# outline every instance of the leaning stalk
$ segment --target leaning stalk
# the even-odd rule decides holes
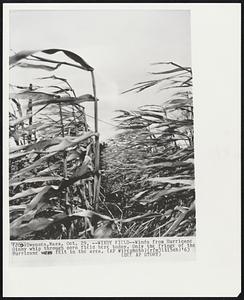
[[[98,129],[98,106],[96,94],[96,88],[95,79],[93,71],[91,71],[92,83],[93,92],[94,100],[94,130],[96,134],[95,137],[95,170],[94,181],[94,204],[95,210],[98,210],[99,193],[100,187],[99,181],[100,176],[99,171],[99,159],[100,153]]]
[[[64,178],[67,178],[67,164],[66,153],[64,150],[63,155],[63,174]],[[65,136],[64,131],[63,115],[62,112],[61,103],[59,103],[59,111],[60,115],[61,129],[62,137],[64,137]],[[70,213],[69,209],[69,205],[68,192],[66,188],[65,199],[65,201],[66,211],[68,215]]]

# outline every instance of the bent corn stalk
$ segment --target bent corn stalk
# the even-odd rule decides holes
[[[98,210],[99,200],[100,182],[99,165],[100,147],[99,142],[98,123],[98,107],[96,93],[96,86],[94,73],[95,72],[91,71],[92,84],[93,92],[94,100],[95,98],[94,105],[94,121],[95,139],[95,168],[94,173],[95,171],[94,178],[94,206],[96,211]]]

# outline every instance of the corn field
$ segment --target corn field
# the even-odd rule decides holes
[[[149,103],[133,111],[119,110],[116,119],[118,133],[102,144],[99,140],[98,115],[99,110],[94,70],[82,57],[70,51],[61,49],[46,49],[37,51],[23,51],[9,56],[10,74],[17,68],[22,68],[29,72],[33,69],[45,70],[49,75],[38,79],[43,83],[40,87],[27,81],[25,86],[10,85],[9,100],[9,135],[11,143],[9,149],[9,202],[10,236],[12,240],[116,238],[173,236],[195,236],[194,146],[192,80],[192,71],[190,67],[183,67],[172,62],[160,62],[156,64],[162,67],[162,72],[153,72],[151,80],[141,82],[123,93],[141,93],[148,89],[171,90],[176,91],[171,98],[159,105]],[[77,68],[88,74],[87,80],[91,83],[93,93],[77,96],[68,79],[56,76],[54,71],[64,65],[72,68]],[[94,124],[87,124],[85,105],[88,101],[94,103]],[[53,59],[58,52],[63,54],[64,61]]]

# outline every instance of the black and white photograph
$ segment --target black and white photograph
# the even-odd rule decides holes
[[[192,236],[196,235],[194,177],[194,134],[193,130],[194,104],[192,91],[193,75],[191,60],[190,12],[186,10],[132,10],[26,11],[10,11],[10,57],[9,126],[9,192],[10,238],[16,240],[122,238],[181,236]]]
[[[167,297],[238,296],[240,292],[241,220],[240,146],[241,68],[241,8],[240,4],[142,3],[17,3],[3,4],[3,171],[2,175],[4,294],[11,297],[57,297],[106,296]]]
[[[194,134],[193,130],[194,110],[192,89],[193,75],[191,61],[190,14],[187,10],[142,11],[138,10],[58,11],[12,11],[10,15],[10,61],[9,122],[9,190],[10,238],[18,240],[116,238],[158,237],[167,236],[195,236],[194,152]],[[88,24],[90,19],[94,20],[93,25]]]

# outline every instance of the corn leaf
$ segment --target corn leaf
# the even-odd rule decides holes
[[[26,167],[21,169],[17,172],[14,174],[12,178],[15,178],[21,176],[26,173],[33,170],[38,166],[44,162],[46,162],[48,159],[56,154],[56,152],[52,152],[52,153],[46,155],[42,157],[30,165]]]
[[[163,183],[178,184],[183,184],[192,186],[194,182],[192,181],[194,180],[188,179],[184,179],[178,178],[174,176],[170,177],[159,177],[151,178],[147,179],[147,181],[159,183]]]
[[[41,188],[31,188],[27,190],[21,191],[23,192],[18,193],[13,196],[9,198],[10,203],[11,202],[17,199],[30,196],[34,194],[36,194],[40,192],[45,188],[43,187],[39,187]]]
[[[15,182],[13,181],[8,184],[11,186],[17,186],[21,184],[31,183],[38,182],[56,181],[60,181],[64,178],[61,176],[48,176],[46,177],[35,177],[31,178],[21,181],[15,181]]]
[[[147,197],[147,199],[142,199],[138,201],[141,203],[152,203],[160,200],[161,198],[162,197],[167,195],[173,194],[184,191],[194,190],[194,186],[186,186],[184,187],[172,188],[161,191],[154,196],[156,197]]]
[[[93,68],[87,64],[85,60],[78,55],[70,51],[62,49],[47,49],[43,50],[27,50],[21,51],[17,53],[12,56],[10,56],[9,62],[10,66],[15,64],[19,62],[19,61],[28,57],[29,56],[34,54],[38,52],[42,52],[46,54],[50,54],[50,55],[54,54],[58,52],[62,52],[68,57],[77,63],[80,68],[85,70],[88,71],[93,71]],[[70,65],[72,65],[66,62],[65,64]],[[57,62],[62,64],[65,62]]]
[[[35,218],[30,221],[27,223],[22,223],[23,219],[18,220],[18,222],[12,222],[10,226],[10,234],[13,239],[13,237],[17,237],[19,238],[31,233],[34,232],[42,230],[46,228],[50,225],[67,217],[66,213],[59,213],[49,218],[39,217],[40,218]]]
[[[56,70],[60,65],[61,67],[61,63],[59,63],[54,67],[46,65],[35,64],[25,63],[18,63],[17,66],[23,68],[41,69],[44,70],[48,71],[52,71]]]
[[[85,102],[94,102],[94,98],[92,95],[88,94],[84,95],[76,98],[74,97],[60,97],[45,99],[38,101],[33,102],[31,106],[37,106],[49,104],[59,104],[59,103],[67,105],[72,105],[79,104]]]
[[[31,201],[27,204],[25,212],[26,213],[32,210],[36,210],[35,209],[39,204],[49,200],[49,195],[58,190],[58,187],[56,186],[45,186]]]
[[[76,145],[81,142],[85,141],[86,140],[95,134],[92,132],[88,132],[80,136],[74,137],[76,138],[66,137],[62,138],[62,140],[58,145],[52,146],[47,149],[48,152],[56,152],[63,151],[70,147],[72,147]]]

